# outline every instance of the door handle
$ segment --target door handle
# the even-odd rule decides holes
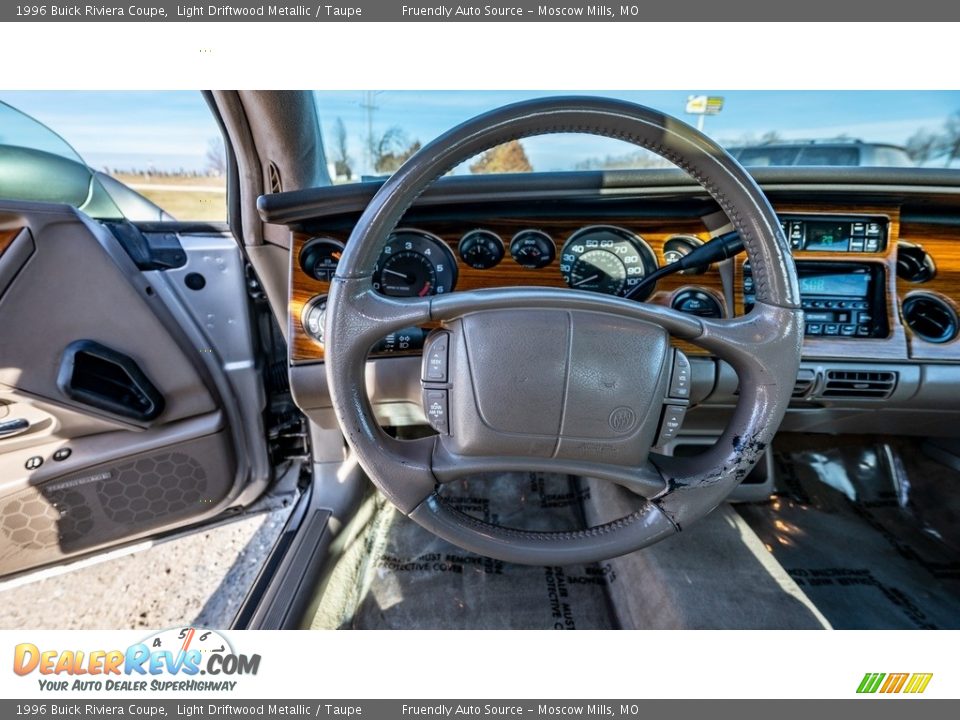
[[[30,425],[29,421],[23,418],[15,418],[8,420],[0,421],[0,439],[14,436],[24,432],[29,429]]]

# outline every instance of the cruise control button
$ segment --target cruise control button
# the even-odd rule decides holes
[[[445,333],[440,333],[429,338],[427,348],[423,360],[423,380],[429,382],[446,382],[448,371],[448,355],[449,335]]]
[[[680,350],[675,351],[673,369],[669,392],[670,397],[682,399],[689,399],[690,395],[691,381],[691,367],[689,359]]]
[[[448,390],[425,389],[423,393],[424,407],[428,423],[441,434],[448,434]]]
[[[659,435],[658,446],[675,438],[678,433],[684,419],[686,408],[682,406],[666,405],[664,408],[664,412]]]

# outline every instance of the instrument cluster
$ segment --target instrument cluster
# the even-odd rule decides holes
[[[493,231],[481,228],[469,230],[458,241],[455,252],[447,242],[432,233],[417,228],[401,228],[391,234],[374,268],[373,285],[376,291],[392,297],[426,296],[447,293],[455,290],[458,276],[458,262],[475,270],[488,270],[504,262],[513,262],[526,269],[546,269],[556,265],[563,280],[571,288],[616,296],[625,295],[658,267],[657,255],[646,241],[637,233],[618,226],[597,224],[581,228],[569,236],[558,250],[558,244],[549,233],[537,228],[522,229],[506,240]],[[313,237],[305,244],[300,255],[300,267],[313,279],[328,281],[332,278],[344,246],[340,241],[323,237]],[[695,237],[677,235],[667,240],[663,249],[665,258],[672,262],[702,243]]]

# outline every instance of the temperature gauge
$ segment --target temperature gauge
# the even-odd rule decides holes
[[[556,246],[552,238],[544,231],[530,229],[518,232],[513,238],[510,248],[514,260],[523,267],[536,269],[545,267],[551,264],[556,256]]]

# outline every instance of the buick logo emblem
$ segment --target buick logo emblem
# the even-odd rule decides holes
[[[631,431],[637,423],[637,414],[630,408],[625,406],[621,406],[614,409],[611,413],[608,420],[609,425],[613,431],[619,434],[625,434]]]

